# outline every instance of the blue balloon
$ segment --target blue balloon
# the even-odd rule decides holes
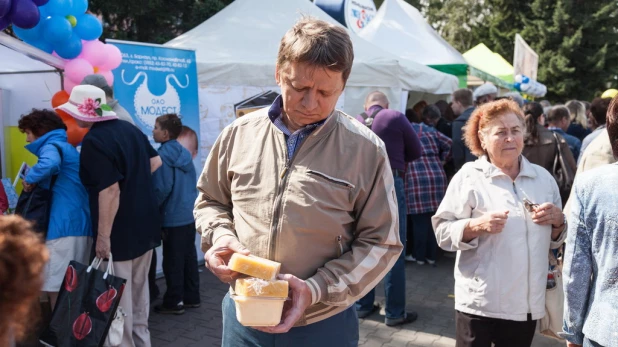
[[[38,6],[39,6],[39,7],[44,5],[48,3],[50,1],[48,0],[33,0],[34,3]]]
[[[47,53],[51,54],[53,51],[53,46],[48,42],[44,40],[38,40],[40,41],[36,41],[29,43],[33,46]]]
[[[49,15],[53,15],[64,16],[62,17],[69,15],[72,7],[72,0],[49,0],[49,1],[46,5],[47,10]]]
[[[523,76],[522,79],[522,84],[526,84],[530,83],[530,78],[526,76]]]
[[[51,16],[46,19],[43,25],[43,37],[49,42],[53,44],[61,42],[68,40],[72,36],[73,28],[71,24],[66,18],[58,16]]]
[[[4,20],[5,21],[10,22],[8,17],[5,16],[10,12],[11,8],[12,2],[11,0],[0,0],[0,20]]]
[[[36,26],[39,22],[40,18],[40,14],[37,6],[30,0],[14,0],[9,15],[11,19],[13,24],[25,29],[30,29]]]
[[[81,53],[82,49],[82,43],[80,39],[77,35],[74,34],[66,41],[55,44],[55,52],[61,57],[65,59],[73,59],[77,57]]]
[[[521,91],[521,83],[517,82],[514,83],[514,88],[519,91]]]
[[[86,14],[77,18],[77,24],[74,29],[75,33],[83,40],[89,41],[97,39],[102,35],[103,31],[102,24],[94,15]]]
[[[31,29],[24,29],[17,26],[13,24],[13,31],[17,37],[27,43],[38,41],[41,39],[41,32],[42,26],[40,22],[38,25]]]
[[[72,6],[72,10],[71,8],[70,14],[76,17],[83,15],[88,9],[88,0],[72,0],[73,5]]]

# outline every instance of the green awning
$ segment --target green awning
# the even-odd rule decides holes
[[[463,54],[464,57],[470,66],[470,74],[508,89],[512,89],[514,81],[514,67],[500,55],[491,51],[487,46],[481,43]]]

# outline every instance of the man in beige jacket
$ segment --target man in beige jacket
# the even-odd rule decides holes
[[[303,18],[286,33],[280,43],[275,75],[281,94],[270,107],[239,118],[224,130],[212,148],[198,183],[199,194],[194,211],[207,266],[221,281],[233,284],[238,275],[226,266],[234,251],[267,258],[282,263],[280,279],[288,280],[291,293],[278,327],[245,328],[236,320],[234,303],[227,294],[223,301],[223,346],[357,346],[359,337],[357,316],[353,305],[381,280],[397,260],[403,248],[399,237],[397,203],[392,172],[383,142],[365,126],[334,108],[351,71],[354,53],[349,35],[344,28],[315,19]]]

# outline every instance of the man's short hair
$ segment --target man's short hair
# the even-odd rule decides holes
[[[90,74],[92,75],[88,75],[82,80],[81,85],[89,85],[97,87],[101,89],[105,92],[106,96],[110,98],[113,98],[113,89],[109,86],[105,77],[99,74]]]
[[[179,117],[175,114],[164,114],[166,115],[159,116],[156,120],[162,130],[167,130],[169,134],[170,139],[174,140],[178,138],[182,130],[182,123]]]
[[[341,72],[344,84],[346,83],[351,71],[354,58],[354,53],[351,39],[345,28],[311,17],[303,17],[290,29],[286,33],[281,40],[278,53],[277,61],[277,65],[281,67],[288,63],[304,63],[325,68],[337,72]]]
[[[554,124],[558,123],[564,119],[570,120],[570,113],[568,108],[564,106],[556,106],[552,107],[548,114],[547,119],[549,123]]]
[[[595,98],[591,104],[590,111],[595,120],[598,125],[602,125],[606,123],[606,118],[608,109],[610,104],[612,100],[611,98]]]
[[[428,105],[423,109],[422,114],[423,119],[431,120],[432,121],[437,120],[441,118],[441,113],[438,107],[434,105]]]
[[[456,101],[463,105],[464,107],[468,107],[473,106],[474,102],[473,98],[473,94],[471,90],[466,88],[457,90],[453,93],[453,101]]]
[[[379,105],[385,108],[388,107],[389,103],[388,97],[383,93],[379,91],[374,91],[370,93],[366,96],[365,103],[365,107],[370,107],[374,105]]]

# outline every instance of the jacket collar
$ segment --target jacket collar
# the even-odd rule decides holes
[[[26,145],[25,148],[33,154],[38,157],[40,153],[41,148],[48,143],[55,142],[67,142],[67,135],[65,130],[61,129],[57,129],[49,132],[40,137],[31,143]]]
[[[491,178],[500,176],[507,175],[503,172],[493,164],[489,162],[487,156],[483,155],[473,163],[473,166],[484,173],[486,177]],[[518,177],[528,177],[533,178],[537,177],[537,173],[532,164],[522,155],[520,155],[520,172]]]

